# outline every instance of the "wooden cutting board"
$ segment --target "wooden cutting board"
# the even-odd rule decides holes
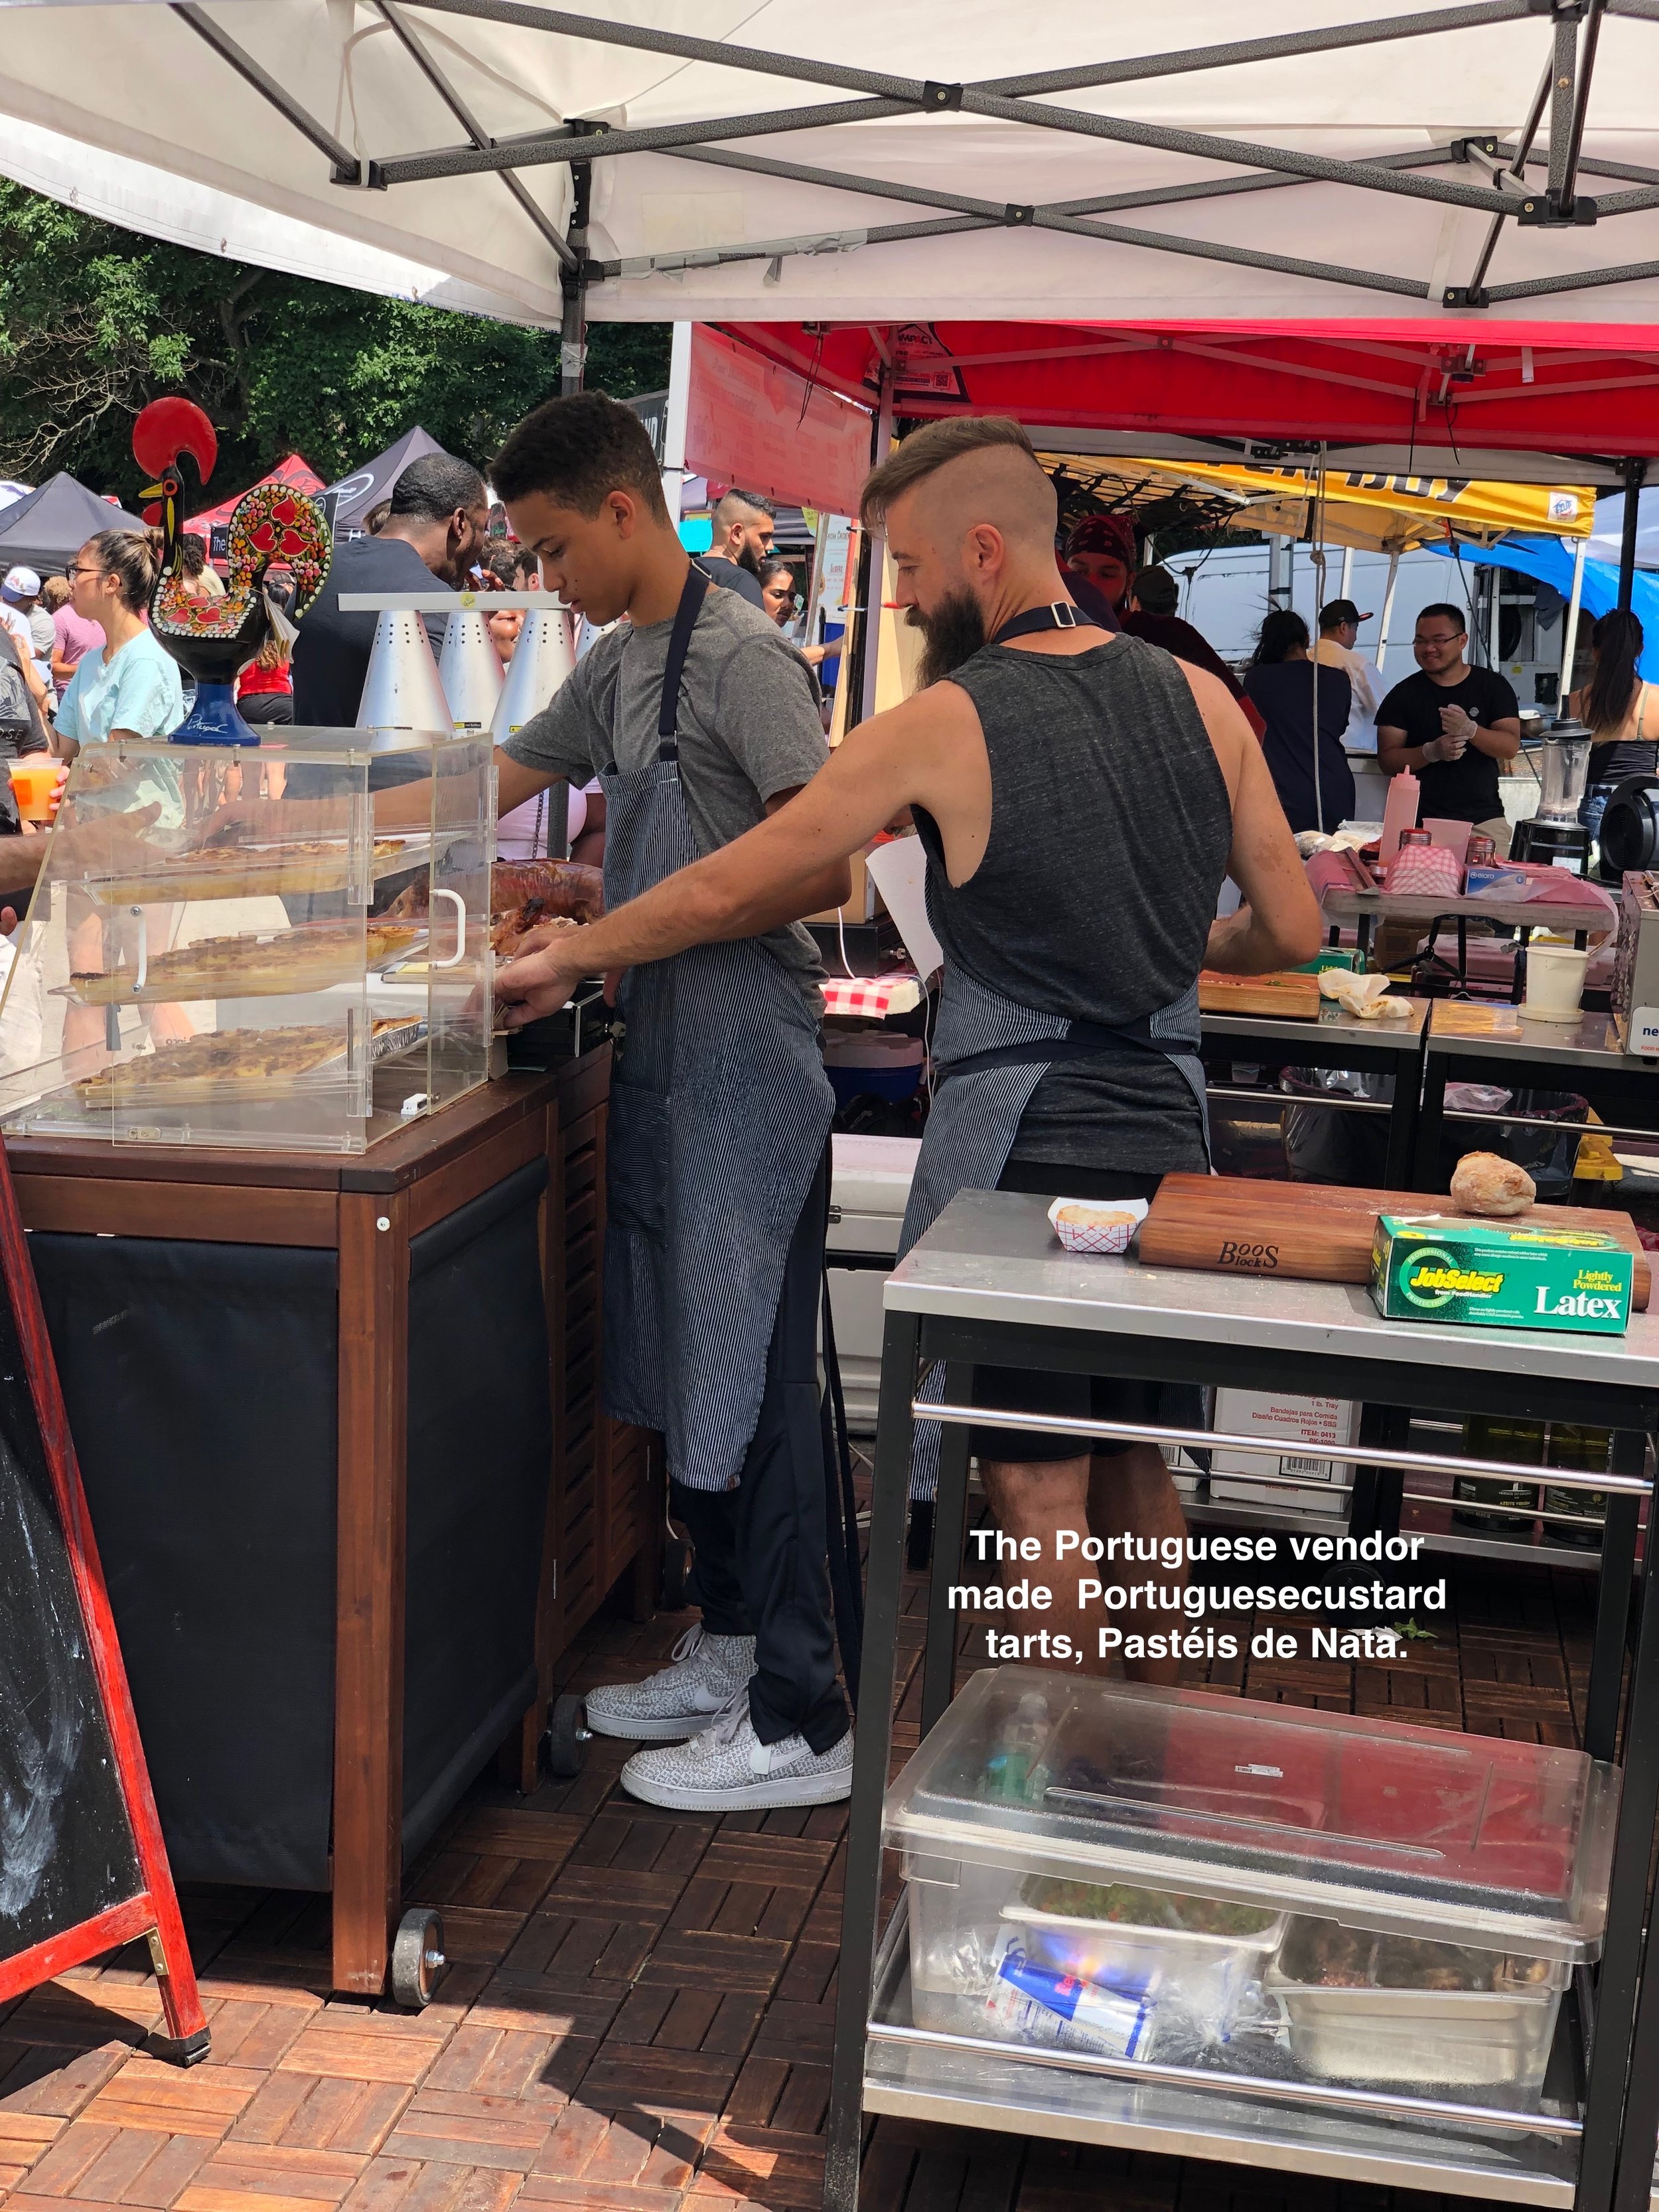
[[[1164,1176],[1139,1234],[1137,1250],[1142,1262],[1186,1268],[1363,1284],[1370,1281],[1371,1249],[1377,1215],[1437,1212],[1449,1218],[1468,1218],[1434,1194],[1172,1173]],[[1523,1218],[1554,1227],[1595,1230],[1613,1237],[1637,1256],[1632,1302],[1637,1310],[1647,1309],[1652,1270],[1628,1214],[1613,1210],[1538,1205]]]
[[[1286,970],[1249,976],[1205,970],[1197,978],[1200,1012],[1254,1017],[1285,1018],[1317,1021],[1322,1006],[1319,975]]]

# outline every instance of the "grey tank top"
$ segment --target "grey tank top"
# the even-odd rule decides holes
[[[1114,1027],[1135,1021],[1178,1000],[1198,975],[1231,842],[1231,810],[1221,769],[1185,676],[1170,653],[1126,635],[1073,657],[987,646],[951,676],[973,700],[985,738],[992,780],[992,821],[985,855],[968,883],[950,885],[936,823],[917,809],[917,828],[927,855],[928,913],[947,958],[987,988],[1027,1007]],[[1153,1053],[1059,1063],[1046,1073],[1024,1115],[1012,1159],[1153,1173],[1206,1165],[1197,1104],[1180,1072]]]

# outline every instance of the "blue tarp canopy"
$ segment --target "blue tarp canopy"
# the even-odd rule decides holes
[[[1575,556],[1565,540],[1551,537],[1511,537],[1488,549],[1468,545],[1454,548],[1438,543],[1425,549],[1449,558],[1459,557],[1472,566],[1495,566],[1527,574],[1553,586],[1565,603],[1571,598]],[[1645,642],[1638,672],[1646,680],[1659,681],[1659,577],[1638,570],[1633,577],[1632,606],[1644,627]],[[1585,559],[1581,601],[1583,609],[1597,617],[1618,605],[1619,570],[1616,563]]]

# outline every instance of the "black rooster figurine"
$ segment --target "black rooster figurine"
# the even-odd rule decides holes
[[[159,522],[164,535],[161,571],[149,602],[149,625],[160,642],[198,680],[195,706],[170,743],[258,744],[258,738],[240,715],[234,702],[235,678],[259,652],[273,629],[273,611],[264,586],[267,572],[274,564],[290,570],[295,581],[287,614],[296,618],[313,603],[331,565],[331,535],[326,519],[314,502],[282,483],[255,486],[236,504],[229,526],[229,580],[223,596],[206,599],[190,593],[182,560],[183,488],[179,458],[190,453],[203,483],[211,475],[217,456],[216,434],[204,411],[184,398],[173,395],[149,404],[135,420],[131,448],[141,468],[155,479],[144,490],[146,522]]]

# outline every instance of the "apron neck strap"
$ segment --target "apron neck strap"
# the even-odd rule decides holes
[[[1008,621],[988,642],[999,646],[1022,636],[1048,631],[1087,627],[1102,627],[1070,600],[1030,609]]]
[[[684,665],[698,612],[712,585],[694,560],[690,564],[673,623],[665,665],[659,712],[658,733],[660,741],[672,744],[678,734],[678,703]]]

